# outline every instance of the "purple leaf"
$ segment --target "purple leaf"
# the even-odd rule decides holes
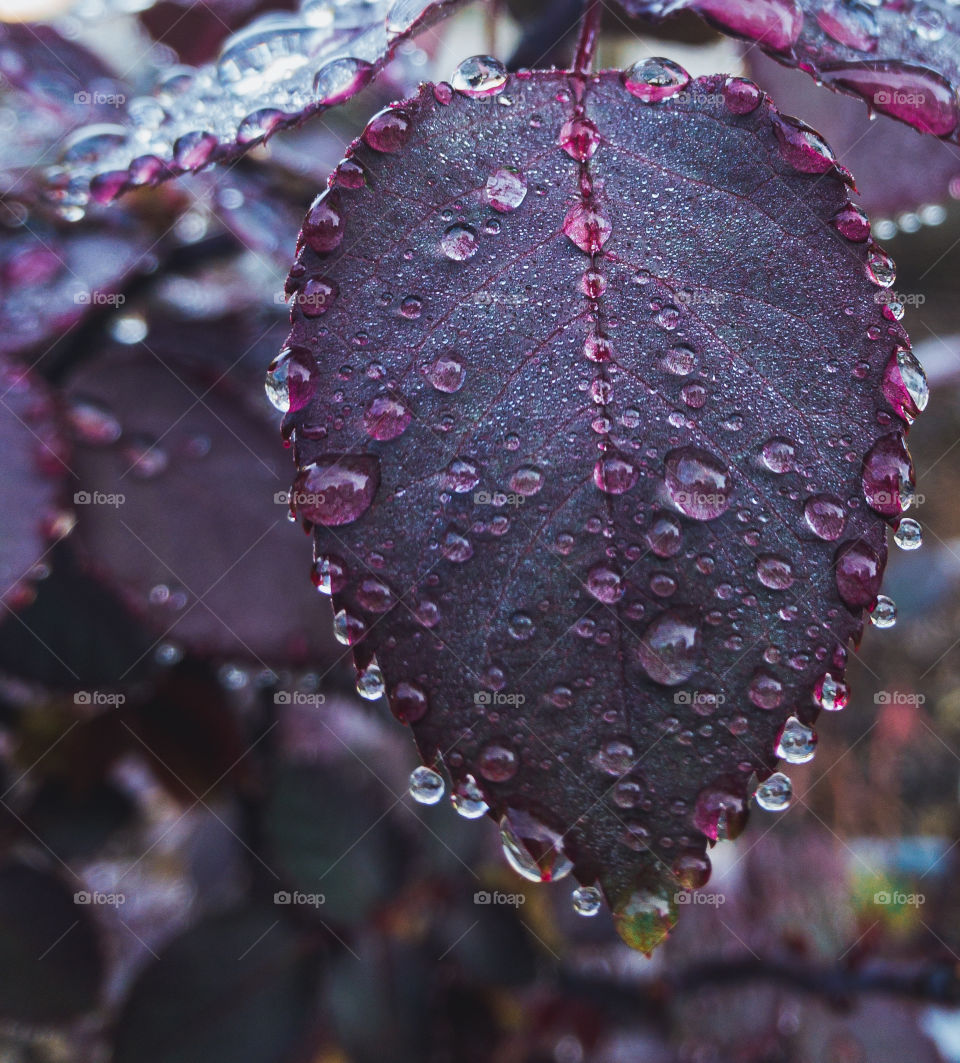
[[[861,207],[873,218],[889,218],[948,200],[951,181],[960,176],[960,149],[953,143],[933,137],[918,137],[913,130],[882,115],[872,121],[860,101],[822,92],[809,78],[770,60],[754,48],[749,54],[750,73],[781,107],[800,115],[826,138],[842,162],[856,175]]]
[[[675,917],[677,891],[707,880],[706,843],[741,827],[754,774],[770,776],[781,729],[793,714],[809,725],[821,706],[842,708],[845,644],[862,633],[862,609],[875,599],[886,554],[884,521],[865,504],[860,468],[867,453],[870,497],[885,514],[907,501],[909,468],[901,440],[904,423],[926,402],[904,331],[875,298],[894,268],[847,197],[849,178],[817,135],[776,111],[753,83],[718,76],[694,81],[666,59],[582,81],[559,71],[505,77],[469,59],[460,70],[461,93],[441,83],[374,117],[308,215],[290,280],[293,328],[270,381],[286,388],[296,461],[295,502],[306,526],[315,525],[318,585],[333,594],[338,634],[354,644],[359,691],[374,699],[386,688],[394,714],[410,724],[426,763],[450,774],[459,811],[501,819],[512,864],[545,881],[571,869],[587,888],[600,881],[627,942],[649,951]],[[421,797],[436,797],[436,778],[420,773]],[[777,804],[777,776],[763,800]]]
[[[161,325],[136,347],[115,347],[78,370],[68,383],[73,423],[79,427],[76,460],[78,500],[74,544],[81,558],[150,623],[156,636],[201,652],[273,666],[307,662],[330,666],[338,651],[327,629],[329,611],[304,579],[304,564],[284,548],[287,519],[282,457],[268,459],[276,430],[274,418],[242,401],[227,373],[235,364],[242,373],[244,352],[266,350],[276,332],[227,319],[208,326],[180,324],[166,335]],[[178,344],[205,355],[208,371],[203,375],[178,355]],[[278,593],[299,585],[303,593]]]
[[[43,561],[52,541],[69,531],[71,524],[63,509],[64,481],[69,470],[65,445],[54,412],[52,399],[41,382],[24,368],[0,358],[0,446],[4,455],[3,474],[0,480],[0,507],[5,515],[0,538],[0,602],[5,606],[0,621],[8,609],[28,604],[35,595],[31,583],[43,573]]]
[[[512,863],[545,880],[571,870],[588,886],[600,880],[628,943],[650,950],[673,921],[676,891],[707,879],[706,843],[742,826],[753,773],[771,775],[779,732],[793,713],[809,725],[821,705],[842,708],[845,643],[860,636],[863,608],[874,602],[886,553],[885,523],[864,504],[860,465],[867,453],[872,500],[884,513],[907,501],[909,472],[896,411],[917,412],[901,377],[912,370],[905,332],[873,298],[894,270],[847,199],[848,179],[819,137],[776,111],[752,83],[718,77],[692,81],[670,61],[653,60],[583,82],[559,71],[505,78],[469,60],[457,79],[466,94],[440,84],[375,117],[308,216],[290,281],[293,326],[272,382],[287,385],[298,466],[294,500],[305,525],[316,525],[317,582],[333,595],[339,636],[353,642],[360,692],[374,698],[386,687],[394,714],[411,725],[425,761],[450,774],[459,811],[501,818]]]
[[[960,51],[957,46],[960,29],[960,12],[946,0],[933,0],[920,4],[864,4],[833,0],[618,0],[629,15],[660,18],[682,10],[692,10],[722,30],[755,43],[780,62],[800,68],[836,90],[862,97],[877,111],[905,122],[924,132],[956,141],[960,136],[960,108],[955,91],[960,83]]]
[[[384,67],[399,44],[443,17],[459,0],[351,0],[328,9],[305,1],[298,14],[262,16],[224,42],[217,62],[200,68],[180,67],[166,73],[150,95],[132,102],[130,110],[136,109],[136,122],[110,129],[90,127],[85,138],[80,131],[63,162],[72,197],[106,203],[129,188],[155,184],[174,176],[239,156],[276,132],[355,95]]]

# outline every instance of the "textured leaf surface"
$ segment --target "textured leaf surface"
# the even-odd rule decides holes
[[[329,6],[304,1],[298,13],[264,15],[225,41],[216,63],[196,68],[177,68],[154,87],[153,95],[132,101],[125,123],[79,129],[63,157],[64,169],[51,188],[52,199],[81,206],[89,199],[105,203],[129,188],[153,184],[242,154],[276,132],[355,95],[390,59],[397,45],[444,16],[459,0],[353,0]]]
[[[65,533],[69,526],[60,519],[64,481],[69,470],[65,460],[65,446],[54,414],[52,398],[39,380],[23,368],[0,359],[0,443],[4,456],[3,472],[0,478],[0,506],[4,512],[3,533],[0,537],[0,601],[6,606],[24,605],[32,599],[31,578],[38,574],[37,569],[50,547],[50,537]]]
[[[372,122],[307,218],[291,280],[293,325],[286,354],[300,517],[316,526],[317,580],[333,592],[341,633],[354,640],[361,687],[376,696],[382,668],[394,714],[411,723],[422,755],[450,774],[461,807],[473,788],[539,854],[542,878],[558,875],[569,857],[582,883],[602,882],[627,941],[647,949],[661,936],[679,885],[705,881],[707,840],[742,823],[751,774],[773,771],[778,733],[791,713],[813,721],[818,683],[842,676],[847,639],[858,637],[885,560],[885,524],[864,504],[860,464],[879,436],[881,458],[904,475],[877,504],[892,513],[910,474],[897,460],[902,424],[881,392],[881,379],[905,333],[875,302],[876,277],[892,281],[892,263],[868,241],[866,220],[850,214],[847,180],[817,137],[779,115],[752,84],[707,77],[653,105],[633,96],[614,72],[582,84],[560,72],[510,78],[499,94],[473,99],[437,85]]]
[[[658,18],[683,10],[693,10],[724,31],[754,42],[779,61],[803,69],[836,90],[860,96],[878,112],[900,119],[923,132],[957,141],[960,136],[960,105],[955,94],[960,83],[960,10],[946,0],[909,4],[863,4],[834,0],[618,0],[628,14]]]

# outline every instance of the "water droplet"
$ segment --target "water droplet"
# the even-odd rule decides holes
[[[835,573],[838,592],[842,600],[853,609],[862,609],[871,605],[878,593],[882,575],[882,567],[876,551],[867,543],[862,540],[852,540],[842,544],[837,553]]]
[[[841,0],[834,0],[817,13],[817,21],[821,29],[833,40],[840,44],[862,52],[873,52],[877,49],[878,33],[876,18],[870,9],[858,3],[848,3]]]
[[[866,214],[858,206],[848,203],[833,215],[831,223],[844,238],[852,242],[863,242],[869,238],[871,231],[870,223]]]
[[[600,890],[593,886],[581,886],[573,891],[571,899],[574,912],[580,916],[589,917],[596,916],[600,910],[602,902],[602,895]]]
[[[535,496],[542,488],[545,479],[543,473],[538,467],[526,465],[520,467],[514,471],[509,480],[509,485],[512,491],[526,497]]]
[[[696,799],[693,820],[698,830],[712,841],[736,838],[742,830],[747,818],[744,797],[723,785],[712,785],[701,790]]]
[[[659,326],[668,331],[674,330],[678,325],[680,318],[680,312],[678,308],[671,304],[664,306],[657,312],[655,320]]]
[[[844,682],[833,677],[831,673],[827,673],[816,682],[813,695],[815,703],[825,711],[840,711],[847,706],[849,698],[849,689]]]
[[[789,472],[793,467],[793,462],[795,455],[795,448],[791,441],[783,437],[774,437],[763,444],[761,455],[763,462],[770,471],[779,474]]]
[[[883,380],[883,391],[887,400],[900,416],[910,423],[927,407],[929,396],[929,389],[924,371],[919,361],[910,349],[898,346],[893,353],[886,367]]]
[[[492,743],[483,747],[478,755],[477,766],[480,773],[487,780],[498,783],[507,781],[516,775],[519,765],[519,759],[513,750],[501,744]]]
[[[265,381],[265,388],[268,398],[274,407],[285,413],[299,410],[307,405],[315,393],[319,371],[313,356],[307,349],[300,347],[284,348],[268,368]]]
[[[442,544],[442,554],[448,560],[455,563],[464,563],[472,558],[474,553],[473,545],[467,538],[452,528],[446,531]]]
[[[441,483],[444,489],[452,492],[461,494],[469,492],[476,486],[480,479],[479,470],[473,462],[458,457],[450,463],[441,475]]]
[[[409,792],[417,803],[428,805],[434,805],[440,802],[445,792],[445,784],[441,775],[426,766],[419,766],[411,772],[409,780]]]
[[[758,578],[766,587],[776,590],[784,590],[790,587],[794,582],[793,572],[790,563],[784,559],[771,554],[763,554],[758,557],[756,564],[756,573]]]
[[[840,537],[846,522],[846,512],[840,500],[830,495],[823,494],[809,497],[804,505],[804,518],[811,531],[820,538],[827,541],[834,541]]]
[[[462,389],[466,376],[466,372],[461,362],[451,355],[443,355],[426,368],[425,374],[430,383],[436,390],[446,393],[454,393]]]
[[[913,466],[902,436],[898,431],[882,437],[871,449],[864,460],[862,475],[862,487],[868,505],[877,512],[885,516],[897,516],[912,504],[914,493]]]
[[[334,280],[321,276],[310,276],[293,295],[294,303],[304,316],[310,318],[318,317],[326,313],[336,300],[340,289]]]
[[[883,288],[888,288],[893,285],[896,278],[895,264],[890,256],[880,248],[875,247],[868,250],[866,266],[868,277],[873,283]]]
[[[510,618],[508,625],[508,631],[511,636],[519,641],[525,641],[532,637],[535,633],[536,629],[533,619],[527,614],[523,612],[514,612]]]
[[[728,110],[735,115],[743,115],[751,113],[759,106],[763,93],[755,83],[745,78],[739,77],[727,77],[722,90],[725,104]]]
[[[383,674],[374,657],[363,669],[358,672],[356,679],[356,689],[358,694],[366,700],[374,701],[382,697],[385,692],[385,686]]]
[[[635,950],[649,954],[666,938],[677,921],[676,905],[669,895],[644,889],[638,889],[615,901],[612,906],[615,929],[622,940]]]
[[[622,455],[612,453],[603,457],[594,465],[593,478],[596,487],[607,494],[616,495],[624,494],[636,484],[639,474],[636,466]]]
[[[368,146],[381,153],[393,153],[398,151],[408,142],[412,129],[412,122],[404,110],[388,107],[379,112],[371,118],[361,136]]]
[[[829,73],[830,81],[859,94],[877,111],[901,119],[921,131],[940,137],[948,136],[957,126],[960,114],[954,90],[946,80],[931,71],[893,61],[871,61],[842,66],[834,66]]]
[[[665,352],[661,359],[661,364],[666,371],[674,375],[681,376],[687,375],[696,367],[696,355],[692,348],[683,344],[678,344]]]
[[[626,742],[617,739],[613,739],[605,742],[596,754],[591,758],[591,762],[598,768],[608,774],[618,777],[624,775],[633,768],[637,759],[636,752],[632,746]]]
[[[669,59],[658,57],[651,57],[636,62],[624,71],[622,76],[624,86],[630,94],[646,103],[656,103],[675,95],[689,84],[690,76],[682,67]]]
[[[499,822],[504,854],[509,864],[525,879],[535,882],[548,882],[557,881],[567,876],[574,865],[564,851],[561,835],[528,813],[514,809],[509,809]]]
[[[777,756],[792,764],[800,764],[808,762],[814,758],[817,742],[817,736],[811,728],[805,725],[796,716],[790,716],[781,731],[776,751]]]
[[[527,193],[527,186],[523,177],[517,169],[512,167],[505,167],[497,170],[488,178],[485,187],[486,198],[491,207],[501,213],[507,213],[513,211],[521,205]]]
[[[218,145],[217,137],[212,133],[201,130],[194,130],[179,137],[173,145],[173,157],[176,167],[183,170],[195,170],[204,166],[210,159]]]
[[[394,397],[383,395],[375,397],[367,406],[363,415],[364,428],[370,437],[382,441],[388,441],[399,437],[407,428],[412,418],[412,414],[405,404]]]
[[[758,707],[767,710],[774,709],[782,703],[783,687],[779,680],[765,672],[759,671],[752,678],[748,691],[748,696],[751,702]]]
[[[596,126],[590,119],[581,116],[577,116],[567,121],[560,130],[559,143],[561,147],[569,156],[578,161],[586,161],[594,155],[600,144],[600,136]]]
[[[348,576],[348,570],[345,562],[337,554],[324,554],[317,557],[312,570],[312,581],[319,592],[328,596],[339,593],[346,585]]]
[[[672,686],[685,682],[696,670],[700,647],[700,631],[692,611],[683,609],[673,609],[662,614],[647,627],[639,643],[638,652],[640,664],[652,680],[663,685]]]
[[[346,455],[330,454],[321,456],[313,463],[300,470],[294,485],[294,504],[297,512],[309,522],[326,526],[337,526],[352,523],[365,513],[372,503],[380,482],[380,460],[374,455]]]
[[[451,796],[451,800],[457,813],[467,819],[477,819],[483,816],[488,810],[488,806],[484,798],[483,793],[472,775],[467,775],[463,780],[457,783]]]
[[[803,23],[803,12],[794,0],[735,0],[698,0],[696,7],[697,12],[737,36],[760,42],[766,51],[789,52],[798,39]]]
[[[681,855],[676,859],[671,869],[674,876],[683,888],[689,890],[699,889],[709,881],[712,868],[709,858],[705,855],[695,852],[689,852]]]
[[[595,254],[599,252],[610,237],[612,230],[611,223],[599,208],[581,203],[577,203],[572,206],[567,213],[562,226],[564,234],[582,251],[589,254]]]
[[[660,513],[655,518],[645,537],[647,542],[654,554],[661,558],[668,558],[676,555],[682,547],[682,530],[678,521],[672,515]]]
[[[440,241],[441,249],[448,259],[459,262],[465,261],[473,257],[477,252],[479,245],[477,234],[469,225],[455,224],[446,229]]]
[[[778,142],[781,155],[787,163],[799,172],[819,174],[825,173],[836,167],[836,158],[824,139],[817,132],[798,120],[785,115],[771,114],[771,122]]]
[[[612,604],[620,600],[625,592],[622,579],[619,573],[605,564],[600,563],[592,567],[587,574],[586,587],[588,591],[595,599],[606,604]]]
[[[679,510],[692,519],[703,521],[712,520],[725,512],[729,505],[732,486],[729,468],[712,453],[693,446],[687,446],[670,451],[665,457],[665,481],[668,493]]]
[[[910,14],[910,28],[922,41],[935,42],[941,40],[945,35],[947,28],[946,20],[942,11],[927,4],[916,4]]]
[[[403,723],[410,724],[416,723],[427,714],[429,707],[429,701],[426,693],[418,684],[407,681],[401,681],[392,688],[389,695],[389,700],[391,711],[396,718]]]
[[[484,97],[500,93],[506,84],[509,76],[503,64],[493,57],[485,55],[477,55],[468,58],[461,62],[456,69],[451,80],[452,87],[459,92],[471,98]]]
[[[922,529],[919,523],[911,518],[904,518],[899,521],[894,537],[897,546],[904,550],[910,551],[918,549],[922,544]]]
[[[758,786],[754,796],[758,806],[763,810],[776,812],[786,810],[792,802],[793,794],[792,784],[789,778],[781,772],[776,772]]]
[[[325,254],[334,250],[341,244],[343,237],[343,219],[336,191],[328,190],[319,196],[310,207],[303,225],[302,234],[305,241],[310,248],[319,254]]]
[[[71,402],[68,412],[70,426],[79,441],[89,446],[106,446],[117,441],[122,433],[122,424],[109,411],[92,402],[78,399]]]
[[[870,619],[872,624],[881,629],[893,627],[896,622],[897,612],[895,602],[888,596],[880,594],[870,611]]]

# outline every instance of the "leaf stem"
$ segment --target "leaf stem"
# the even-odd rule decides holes
[[[588,76],[591,72],[599,32],[602,10],[602,0],[587,0],[581,23],[577,46],[573,64],[572,72],[582,76]]]

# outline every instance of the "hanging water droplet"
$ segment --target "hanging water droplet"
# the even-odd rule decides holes
[[[344,645],[353,645],[357,643],[367,630],[363,621],[341,609],[334,616],[333,630],[337,641]]]
[[[759,807],[766,811],[778,812],[786,810],[792,802],[793,794],[792,783],[788,776],[780,772],[776,772],[758,786],[754,796]]]
[[[636,62],[624,71],[622,78],[624,86],[630,94],[646,103],[656,103],[675,95],[684,89],[690,81],[690,76],[683,68],[669,59],[657,57],[651,57]]]
[[[409,778],[409,792],[415,801],[424,805],[436,805],[442,798],[445,791],[445,784],[441,775],[426,766],[419,766],[412,771]]]
[[[357,675],[356,682],[357,693],[366,700],[374,701],[382,697],[385,692],[384,676],[374,657]]]
[[[500,821],[500,828],[504,854],[511,867],[525,879],[535,882],[548,882],[557,881],[567,876],[574,866],[564,851],[561,835],[527,812],[509,808]]]
[[[898,431],[883,437],[875,443],[864,460],[862,475],[862,485],[865,499],[872,509],[885,516],[896,516],[911,506],[914,496],[914,484],[913,467],[902,436]]]
[[[893,407],[908,423],[912,423],[916,416],[926,408],[929,398],[929,389],[924,371],[919,361],[910,349],[897,346],[885,369],[883,381],[884,395]]]
[[[478,785],[472,775],[467,775],[463,780],[457,783],[451,797],[452,803],[457,813],[467,819],[476,819],[482,817],[488,810],[488,806]]]
[[[586,917],[596,916],[600,910],[602,902],[602,895],[600,890],[593,886],[582,886],[572,891],[571,900],[574,912],[578,915]]]
[[[888,288],[893,285],[896,278],[896,269],[892,258],[880,248],[875,247],[868,250],[866,268],[869,279],[879,287]]]
[[[912,518],[904,518],[899,521],[894,537],[896,545],[903,550],[910,551],[918,549],[922,544],[922,529],[920,524]]]
[[[265,381],[265,388],[268,398],[272,405],[282,412],[294,412],[306,406],[315,393],[319,371],[316,363],[310,352],[303,347],[284,348],[268,368]]]
[[[380,484],[380,461],[375,455],[345,455],[331,454],[321,456],[316,461],[302,469],[295,480],[293,503],[297,513],[309,522],[326,526],[337,526],[352,523],[365,513],[372,503]]]
[[[456,69],[450,81],[453,88],[464,95],[473,98],[489,96],[500,93],[506,84],[509,76],[503,64],[493,57],[485,55],[476,55],[463,60]]]
[[[477,252],[479,245],[477,234],[469,225],[455,224],[446,229],[440,241],[441,250],[450,260],[460,262],[465,261],[473,257]]]
[[[840,711],[846,707],[849,699],[849,689],[843,681],[834,678],[830,673],[826,673],[817,683],[814,689],[814,700],[819,707],[826,711]]]
[[[834,214],[831,223],[843,237],[852,242],[863,242],[869,238],[871,230],[869,220],[866,214],[856,205],[848,202],[844,207]]]
[[[814,758],[817,742],[817,736],[811,728],[805,725],[796,716],[791,716],[785,723],[780,735],[776,751],[778,756],[792,764],[802,764],[808,762]]]
[[[348,575],[346,563],[336,554],[324,554],[317,557],[312,570],[312,579],[315,586],[320,593],[330,596],[339,592],[346,586]]]
[[[397,108],[387,107],[371,118],[363,132],[362,137],[369,147],[381,153],[394,153],[400,150],[409,139],[412,129],[411,120],[405,112]]]
[[[871,623],[878,628],[889,628],[895,626],[897,614],[895,602],[888,596],[882,594],[877,596],[875,603],[869,614]]]

